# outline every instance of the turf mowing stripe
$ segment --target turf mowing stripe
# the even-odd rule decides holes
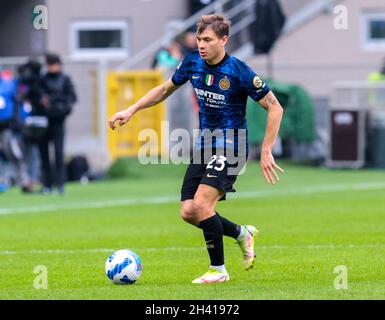
[[[88,202],[61,204],[47,205],[26,207],[4,208],[0,208],[0,215],[16,214],[23,213],[37,213],[71,209],[97,209],[101,208],[125,206],[142,204],[145,205],[162,204],[178,202],[180,198],[176,196],[163,196],[163,197],[116,199],[118,200],[108,200]],[[320,193],[324,193],[344,191],[357,191],[368,190],[385,189],[385,182],[361,182],[363,183],[347,184],[323,185],[284,189],[260,191],[252,191],[238,192],[234,195],[230,194],[227,197],[236,199],[241,198],[276,197],[278,196],[299,195],[306,195]]]
[[[282,245],[257,245],[256,250],[269,250],[274,249],[278,250],[295,249],[346,249],[373,248],[384,248],[385,244],[339,244],[338,245],[332,244],[320,244],[298,245],[294,244]],[[0,255],[32,254],[68,254],[91,253],[101,253],[105,252],[112,253],[117,249],[99,248],[95,249],[57,249],[17,251],[8,250],[0,251]],[[168,247],[148,248],[130,248],[133,250],[139,252],[164,251],[198,251],[205,250],[204,246],[186,247],[172,247]],[[230,249],[239,250],[235,247],[226,249],[226,250]]]

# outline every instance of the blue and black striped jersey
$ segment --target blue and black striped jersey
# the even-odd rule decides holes
[[[194,51],[187,55],[177,68],[172,78],[172,82],[176,85],[182,85],[189,80],[194,88],[199,106],[199,122],[201,130],[208,129],[208,130],[247,129],[246,118],[246,106],[248,96],[257,101],[263,98],[270,90],[268,86],[259,77],[247,64],[234,57],[227,54],[222,61],[215,65],[210,65],[201,58],[198,51]]]

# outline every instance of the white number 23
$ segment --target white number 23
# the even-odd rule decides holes
[[[226,157],[221,155],[222,156],[213,155],[211,159],[206,168],[209,169],[213,168],[217,171],[222,171],[224,168],[225,167],[225,163],[227,159]],[[217,161],[219,166],[213,166],[214,161],[215,162]]]

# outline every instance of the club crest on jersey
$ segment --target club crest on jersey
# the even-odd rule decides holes
[[[262,88],[263,86],[263,81],[259,78],[261,77],[255,76],[253,80],[253,85],[258,89]]]
[[[214,75],[208,74],[206,76],[205,82],[207,86],[211,86],[214,82]]]
[[[225,77],[226,78],[222,78],[219,82],[219,87],[223,90],[228,90],[230,87],[230,81]]]

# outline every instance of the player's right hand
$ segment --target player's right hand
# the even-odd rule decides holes
[[[132,110],[126,109],[128,110],[121,111],[116,113],[110,118],[108,122],[111,129],[114,130],[115,128],[115,122],[118,121],[119,121],[119,126],[123,126],[125,124],[129,121],[133,114],[131,111]]]

